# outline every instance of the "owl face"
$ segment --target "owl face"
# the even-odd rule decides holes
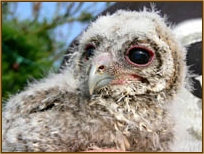
[[[82,35],[79,40],[79,54],[78,59],[80,66],[76,64],[81,73],[84,78],[84,83],[88,85],[90,94],[104,94],[114,95],[114,93],[126,95],[153,95],[164,94],[173,95],[183,81],[184,59],[184,51],[179,45],[179,44],[173,36],[170,29],[166,25],[163,18],[162,18],[157,14],[153,12],[138,12],[118,11],[114,14],[100,17],[93,23],[90,26]]]

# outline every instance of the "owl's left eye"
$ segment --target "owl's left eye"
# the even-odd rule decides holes
[[[152,61],[154,57],[154,52],[151,50],[145,47],[136,45],[136,46],[131,47],[127,52],[125,57],[128,62],[136,66],[145,66],[149,65]]]
[[[94,55],[95,47],[95,46],[91,44],[87,44],[89,45],[86,45],[85,50],[85,56],[86,60],[90,60],[88,59]]]

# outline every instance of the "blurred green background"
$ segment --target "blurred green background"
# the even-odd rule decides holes
[[[2,101],[3,103],[12,95],[22,90],[28,83],[40,78],[47,74],[48,70],[57,71],[60,65],[67,48],[71,41],[85,29],[90,21],[98,14],[113,4],[108,2],[1,2],[2,6]]]

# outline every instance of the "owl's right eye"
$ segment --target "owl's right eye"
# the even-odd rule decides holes
[[[87,46],[86,44],[85,51],[85,59],[88,60],[90,60],[88,59],[94,55],[95,47],[93,44],[88,44]]]

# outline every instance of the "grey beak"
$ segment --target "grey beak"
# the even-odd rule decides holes
[[[105,72],[101,71],[100,72],[99,66],[92,65],[90,70],[88,83],[89,87],[89,91],[90,95],[92,95],[94,91],[95,90],[103,87],[107,85],[113,80],[113,76],[112,76],[108,74],[104,71]]]

